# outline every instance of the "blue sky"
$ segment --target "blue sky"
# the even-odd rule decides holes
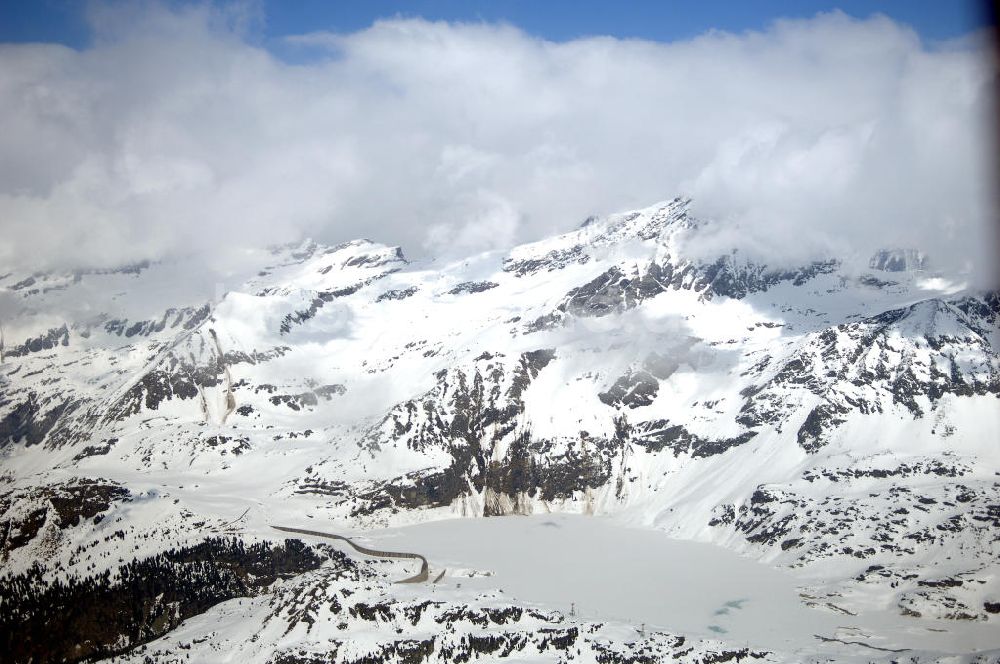
[[[821,12],[837,9],[860,19],[879,12],[916,29],[923,39],[931,42],[960,36],[983,26],[982,3],[971,0],[898,0],[886,1],[840,0],[833,2],[821,0],[755,0],[747,3],[729,0],[611,2],[606,0],[422,0],[407,2],[380,0],[349,2],[341,0],[299,0],[284,2],[272,0],[261,3],[263,21],[255,37],[275,44],[285,35],[319,31],[352,32],[366,27],[379,18],[396,16],[421,17],[431,20],[509,22],[531,34],[557,42],[583,36],[598,35],[666,41],[689,38],[712,29],[736,32],[761,29],[777,18],[807,18]],[[0,0],[0,42],[56,42],[79,48],[87,45],[86,2],[67,0]],[[169,4],[186,4],[173,0]]]

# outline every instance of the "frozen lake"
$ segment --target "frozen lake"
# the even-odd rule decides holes
[[[460,583],[462,592],[499,587],[508,596],[566,612],[572,608],[584,618],[628,623],[674,633],[718,638],[736,646],[747,645],[789,652],[839,651],[841,645],[821,643],[815,635],[840,638],[886,648],[912,648],[956,652],[1000,647],[1000,639],[988,625],[946,623],[905,618],[892,611],[869,612],[855,617],[807,607],[796,589],[802,582],[788,572],[763,565],[713,545],[671,539],[656,531],[622,527],[604,518],[554,514],[480,519],[454,519],[364,533],[359,540],[377,548],[421,553],[431,561],[432,577],[445,567],[449,571],[435,592],[452,593]],[[491,573],[469,578],[470,571]],[[402,592],[419,592],[415,586]]]
[[[800,601],[793,576],[711,545],[670,539],[659,532],[620,527],[602,518],[555,514],[543,516],[448,520],[367,533],[366,538],[380,548],[419,552],[426,555],[435,569],[448,568],[447,582],[470,588],[501,588],[508,595],[569,612],[573,604],[577,613],[587,618],[622,621],[673,632],[719,637],[727,641],[785,649],[795,646],[795,635],[807,635],[806,641],[814,645],[816,631],[832,633],[839,623],[836,616],[808,608]],[[464,569],[492,573],[490,577],[461,578]]]

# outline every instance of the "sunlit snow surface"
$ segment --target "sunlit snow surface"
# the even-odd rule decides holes
[[[800,594],[801,577],[741,557],[717,546],[670,538],[651,530],[623,527],[606,518],[559,514],[473,520],[456,519],[367,533],[367,540],[383,549],[422,551],[439,568],[447,569],[448,583],[478,589],[499,588],[516,598],[577,613],[584,619],[619,622],[677,633],[722,638],[734,644],[747,643],[755,647],[787,652],[811,653],[821,649],[815,635],[865,635],[870,644],[890,648],[936,649],[954,652],[1000,648],[1000,634],[992,625],[956,624],[939,633],[940,622],[906,620],[893,613],[880,611],[854,616],[806,607]]]
[[[490,588],[521,601],[633,630],[641,626],[792,653],[832,652],[864,661],[889,653],[817,641],[814,634],[881,647],[964,653],[1000,646],[984,602],[1000,603],[1000,463],[996,310],[954,275],[852,271],[833,261],[800,279],[793,275],[765,283],[769,272],[734,253],[719,260],[739,282],[729,295],[684,255],[684,239],[699,228],[681,200],[593,222],[575,232],[515,249],[448,263],[407,263],[396,249],[364,240],[330,248],[309,243],[262,253],[217,286],[184,262],[109,274],[0,276],[6,355],[0,369],[0,421],[16,424],[19,411],[57,422],[41,441],[0,440],[0,488],[4,493],[86,477],[113,480],[128,488],[134,500],[112,506],[102,521],[61,529],[50,519],[30,543],[10,551],[3,569],[18,572],[41,560],[53,577],[114,570],[121,551],[138,558],[219,533],[279,539],[271,525],[296,525],[428,555],[434,571],[450,570],[438,586],[380,586],[375,595],[434,596],[463,604]],[[499,498],[473,486],[452,500],[405,505],[399,490],[446,471],[471,436],[489,445],[483,465],[505,463],[517,431],[529,428],[542,467],[595,454],[609,468],[606,481],[544,497],[541,491]],[[226,649],[241,630],[213,635],[212,620],[250,627],[267,612],[261,598],[215,608],[178,631]],[[456,433],[463,385],[474,385],[478,375],[497,410],[514,409],[511,421]],[[705,442],[742,441],[710,451],[654,445],[640,435],[614,442],[616,416],[655,434],[673,426]],[[654,353],[667,365],[647,399],[607,403],[599,397],[632,372],[645,371]],[[620,286],[580,304],[571,297],[612,274]],[[525,354],[552,350],[545,365],[519,376]],[[157,376],[181,386],[160,399],[143,386]],[[316,635],[275,631],[275,643],[315,643]],[[827,413],[818,436],[799,436],[813,412]],[[44,503],[13,506],[1,517],[14,523]],[[487,507],[533,515],[478,519]],[[403,578],[405,565],[379,565],[389,578]],[[247,661],[268,661],[263,643]],[[648,293],[639,299],[634,285],[647,278]],[[478,472],[473,464],[455,474],[460,479]],[[673,265],[674,282],[655,270]]]

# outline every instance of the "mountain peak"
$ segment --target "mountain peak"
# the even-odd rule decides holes
[[[593,249],[628,245],[635,242],[665,245],[670,245],[677,233],[697,227],[697,221],[687,214],[691,201],[679,197],[644,208],[600,217],[591,215],[575,230],[539,241],[515,247],[504,261],[504,270],[522,275],[542,270],[559,269],[573,263],[586,263],[591,259],[590,253]]]
[[[645,208],[610,215],[602,219],[597,219],[579,230],[588,230],[596,235],[593,239],[594,243],[613,243],[633,239],[648,240],[661,237],[666,234],[672,235],[674,231],[693,228],[698,224],[689,216],[688,211],[691,203],[690,199],[677,197],[667,201],[662,201]]]

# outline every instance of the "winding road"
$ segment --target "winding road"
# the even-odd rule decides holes
[[[420,583],[428,580],[429,569],[428,562],[424,556],[415,553],[382,551],[368,548],[355,543],[351,539],[344,536],[292,527],[272,526],[274,529],[285,532],[344,541],[357,551],[368,556],[386,558],[400,558],[419,559],[421,563],[420,571],[415,575],[397,582],[398,583]]]

